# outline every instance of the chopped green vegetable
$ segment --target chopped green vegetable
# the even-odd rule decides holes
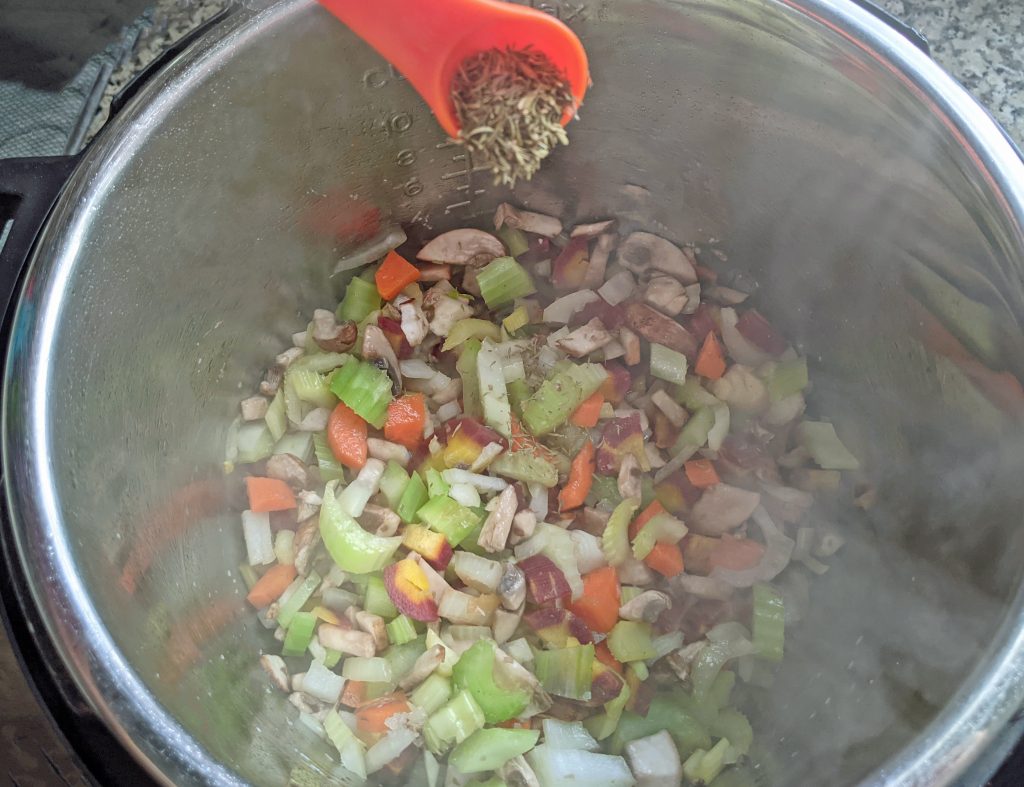
[[[623,685],[620,694],[605,704],[603,713],[591,717],[584,721],[584,725],[597,741],[604,741],[615,732],[625,707],[632,695],[628,685]]]
[[[275,440],[265,421],[257,421],[241,424],[237,430],[237,461],[241,463],[252,463],[260,461],[270,456],[274,446]]]
[[[453,744],[464,741],[477,730],[483,728],[485,721],[483,711],[468,691],[462,690],[429,717],[423,730],[426,746],[437,755],[443,753]]]
[[[540,736],[540,732],[535,730],[515,729],[499,729],[480,729],[457,746],[450,755],[449,762],[458,772],[468,774],[479,773],[497,769],[514,757],[525,753],[535,746]]]
[[[307,350],[307,354],[299,358],[289,366],[289,370],[298,369],[307,370],[323,374],[330,372],[343,365],[351,357],[348,353],[322,352],[312,339],[312,331],[309,335],[315,350]]]
[[[283,392],[279,389],[275,394],[268,407],[264,420],[275,441],[279,440],[284,436],[287,429],[288,422],[287,415],[285,411]]]
[[[508,451],[500,455],[491,463],[489,470],[491,474],[529,483],[536,482],[548,488],[554,487],[558,482],[558,472],[555,466],[542,457],[527,451]]]
[[[447,496],[450,488],[448,484],[443,478],[438,470],[434,468],[427,468],[424,473],[428,494],[430,498]]]
[[[325,433],[315,433],[313,437],[314,450],[321,479],[325,482],[334,481],[343,481],[345,477],[344,467],[335,457],[328,444]]]
[[[636,536],[633,545],[633,554],[636,559],[642,560],[648,556],[657,543],[676,544],[688,533],[686,526],[678,519],[667,513],[662,513],[653,517],[647,522]]]
[[[425,636],[419,636],[404,644],[390,646],[384,653],[383,658],[388,664],[392,676],[392,680],[399,681],[411,671],[417,659],[426,651]]]
[[[389,403],[393,400],[391,379],[386,372],[371,363],[352,358],[331,377],[330,391],[362,418],[377,429],[383,427]]]
[[[711,747],[711,739],[705,728],[688,712],[670,696],[656,696],[651,702],[646,717],[630,712],[623,713],[616,729],[607,745],[607,749],[612,753],[620,753],[628,742],[666,730],[671,735],[679,750],[680,755],[684,757],[697,749]]]
[[[482,343],[476,339],[472,339],[465,342],[456,364],[456,368],[462,380],[463,410],[466,415],[473,418],[482,418],[483,412],[478,375],[478,357]]]
[[[602,550],[608,563],[613,566],[621,565],[630,555],[630,547],[628,537],[628,528],[638,507],[638,502],[633,498],[621,501],[613,511],[602,534]]]
[[[753,731],[747,718],[740,712],[730,708],[726,708],[721,711],[710,725],[709,730],[712,736],[728,739],[738,755],[746,755],[753,741]]]
[[[293,387],[296,395],[300,400],[314,406],[331,409],[337,404],[337,399],[328,386],[327,377],[309,369],[289,367],[285,375]]]
[[[419,520],[435,531],[444,534],[452,547],[456,547],[476,526],[480,521],[479,515],[471,509],[464,506],[447,496],[431,497],[417,512]]]
[[[703,407],[709,407],[721,403],[716,397],[703,387],[698,377],[689,377],[684,384],[677,388],[675,396],[677,401],[689,410],[696,411]]]
[[[311,463],[315,455],[314,437],[312,433],[306,432],[292,432],[284,435],[275,445],[273,451],[273,455],[291,454],[297,458],[305,464]]]
[[[328,738],[339,752],[341,763],[345,768],[360,779],[366,779],[365,749],[363,745],[344,721],[336,710],[332,708],[324,719],[323,726]],[[318,777],[317,785],[322,784]]]
[[[496,309],[511,303],[516,299],[535,292],[535,287],[529,274],[524,267],[511,257],[500,257],[493,260],[478,272],[477,281],[482,296],[489,309]]]
[[[290,623],[287,627],[282,652],[286,656],[300,656],[305,653],[313,637],[317,622],[316,617],[310,612],[295,612]]]
[[[796,433],[797,439],[810,454],[813,460],[823,469],[839,470],[859,470],[860,464],[857,459],[840,440],[833,425],[827,422],[804,421],[797,426]]]
[[[729,406],[723,402],[714,406],[712,409],[714,420],[712,427],[708,430],[707,439],[707,445],[710,450],[717,451],[720,449],[725,438],[729,432],[731,420],[731,412]]]
[[[504,224],[497,232],[498,237],[502,240],[511,257],[517,257],[529,250],[529,241],[527,235],[521,230]]]
[[[408,524],[420,521],[417,512],[428,500],[428,493],[427,488],[419,473],[414,471],[410,474],[409,481],[403,491],[401,498],[395,510],[398,515],[404,523]]]
[[[390,664],[384,657],[366,657],[348,656],[342,664],[342,675],[345,679],[369,682],[390,683],[394,678]]]
[[[777,402],[793,394],[800,392],[807,386],[809,381],[807,363],[805,358],[797,358],[790,360],[780,361],[774,365],[766,381],[769,397],[772,402]]]
[[[416,639],[416,631],[412,620],[403,614],[396,617],[386,624],[386,630],[388,635],[389,641],[392,645],[401,645]]]
[[[681,385],[685,382],[687,371],[687,359],[683,354],[657,343],[652,343],[650,347],[650,370],[653,377]]]
[[[432,714],[450,699],[452,692],[451,680],[435,671],[411,693],[409,700],[413,705],[422,709],[428,714]]]
[[[523,404],[531,395],[530,387],[525,379],[519,379],[507,382],[506,387],[511,407],[517,416],[521,417]]]
[[[652,643],[651,627],[649,623],[643,622],[620,620],[608,635],[608,645],[613,656],[620,662],[636,662],[655,657],[657,652]]]
[[[380,490],[387,501],[389,508],[396,511],[401,501],[403,494],[410,480],[409,473],[393,459],[388,461],[379,484]]]
[[[534,668],[536,676],[545,690],[552,694],[578,700],[589,699],[592,680],[595,653],[593,644],[547,650],[536,651],[534,655]]]
[[[532,433],[539,436],[553,431],[566,422],[571,414],[590,396],[598,389],[607,377],[607,372],[599,364],[572,364],[549,379],[545,380],[540,387],[523,405],[523,423]]]
[[[602,501],[616,505],[622,501],[622,498],[618,488],[617,479],[613,477],[595,474],[593,478],[590,492],[587,499],[587,504],[592,506]]]
[[[287,629],[294,615],[302,608],[317,589],[321,581],[320,575],[311,570],[308,574],[287,598],[286,600],[280,603],[276,620],[279,625]]]
[[[484,420],[488,425],[507,438],[511,436],[511,407],[508,396],[502,357],[496,345],[487,338],[482,343],[477,359],[477,373]]]
[[[752,641],[759,655],[764,659],[776,662],[782,661],[783,656],[785,615],[782,596],[767,584],[756,584],[753,590]]]
[[[697,749],[683,764],[683,772],[686,778],[698,784],[709,784],[719,775],[728,761],[732,762],[736,757],[728,739],[722,738],[709,750]]]
[[[384,538],[372,534],[362,529],[356,521],[342,510],[334,495],[335,482],[330,482],[325,491],[319,517],[319,526],[324,545],[335,562],[341,569],[356,574],[365,574],[383,569],[391,560],[401,543],[401,537]]]
[[[509,334],[513,334],[528,324],[529,324],[529,314],[527,310],[524,306],[517,306],[502,322],[503,327]]]
[[[382,576],[373,574],[368,577],[364,601],[364,609],[368,612],[375,614],[387,620],[394,618],[398,615],[398,611],[392,602],[388,594]]]
[[[351,320],[358,323],[363,321],[367,316],[381,307],[381,300],[379,292],[374,284],[356,276],[349,282],[346,288],[345,294],[337,310],[337,317],[341,320]]]
[[[343,654],[339,651],[328,648],[325,648],[322,663],[328,669],[332,669],[338,664]]]
[[[470,340],[481,341],[488,339],[495,341],[500,340],[500,331],[497,325],[492,321],[478,318],[468,318],[457,321],[451,329],[442,347],[442,351],[449,351],[464,344],[468,344]]]
[[[481,638],[462,654],[452,671],[452,678],[455,689],[469,691],[480,707],[488,724],[496,724],[518,716],[527,706],[531,697],[531,692],[525,689],[498,685],[495,679],[496,669],[495,647],[493,641]]]
[[[699,449],[707,442],[709,433],[715,422],[715,414],[712,406],[704,406],[697,410],[686,423],[681,430],[672,450],[674,454],[687,449]]]

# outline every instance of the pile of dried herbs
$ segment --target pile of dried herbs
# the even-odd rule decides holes
[[[561,119],[566,111],[576,111],[575,103],[567,79],[544,53],[528,47],[523,49],[492,49],[479,52],[463,61],[452,83],[452,96],[461,131],[458,140],[469,150],[475,162],[488,166],[494,173],[495,183],[514,186],[518,178],[529,179],[556,145],[569,143]]]

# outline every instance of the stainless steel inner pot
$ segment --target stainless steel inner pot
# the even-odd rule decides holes
[[[678,241],[717,242],[732,269],[757,278],[763,307],[811,356],[816,411],[833,419],[879,491],[876,505],[862,514],[836,513],[849,542],[827,575],[812,584],[808,617],[787,636],[788,655],[773,689],[751,699],[766,784],[949,784],[960,778],[1003,729],[1024,694],[1021,613],[1024,452],[1013,376],[1023,376],[1024,167],[985,112],[932,62],[884,24],[844,0],[567,0],[550,4],[582,37],[591,57],[594,85],[567,148],[557,152],[539,177],[510,196],[519,204],[583,220],[615,214]],[[423,237],[453,226],[484,223],[498,201],[509,198],[447,142],[413,91],[380,58],[310,0],[287,0],[262,11],[243,10],[196,45],[147,87],[89,150],[41,237],[18,308],[4,386],[4,461],[14,532],[40,620],[94,708],[154,775],[180,784],[283,783],[296,759],[330,769],[326,746],[303,729],[257,669],[255,655],[269,636],[244,609],[235,568],[243,557],[239,523],[221,467],[225,434],[240,398],[314,307],[334,307],[346,280],[331,273],[338,258],[391,224]],[[978,360],[975,366],[926,349],[909,295],[930,308]],[[1005,373],[1003,398],[978,388],[987,368]]]

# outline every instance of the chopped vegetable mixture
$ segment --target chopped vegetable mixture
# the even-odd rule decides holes
[[[241,569],[251,604],[273,636],[260,660],[273,686],[288,694],[300,721],[330,741],[347,776],[379,783],[562,785],[754,784],[743,768],[754,734],[733,700],[734,683],[764,685],[783,656],[786,609],[782,572],[823,573],[843,539],[811,513],[816,495],[833,494],[858,463],[829,422],[805,417],[808,363],[749,301],[747,291],[726,286],[697,252],[641,230],[619,235],[613,219],[564,229],[561,220],[502,204],[495,217],[495,233],[466,228],[439,235],[412,256],[393,251],[352,278],[336,311],[318,310],[242,407],[228,447],[228,465],[244,474],[249,508],[240,514],[248,561]]]

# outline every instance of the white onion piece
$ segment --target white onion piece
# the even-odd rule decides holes
[[[685,446],[679,453],[658,469],[654,476],[654,484],[659,483],[673,473],[681,468],[685,462],[691,458],[700,448],[696,446]]]
[[[670,581],[685,592],[703,599],[718,600],[727,600],[734,594],[734,587],[721,579],[687,574],[683,573],[678,575]]]
[[[399,227],[385,229],[360,249],[350,255],[339,260],[334,269],[334,274],[361,267],[382,258],[390,251],[405,243],[407,239],[405,232]]]
[[[345,679],[325,667],[321,662],[314,660],[303,677],[301,687],[302,692],[323,702],[333,704],[337,702],[345,683]]]
[[[567,784],[579,784],[591,787],[632,787],[636,782],[626,762],[622,757],[574,749],[555,749],[545,744],[541,744],[526,754],[526,758],[538,778],[541,787],[554,787]]]
[[[442,477],[449,485],[460,484],[467,484],[473,486],[480,492],[501,492],[509,485],[504,479],[470,472],[459,468],[450,468],[442,471]]]
[[[629,271],[621,270],[609,278],[597,291],[601,298],[613,306],[617,305],[628,299],[635,292],[636,286],[635,279]]]
[[[415,379],[421,379],[428,380],[434,377],[435,373],[434,369],[424,361],[420,359],[408,359],[399,362],[399,367],[403,376]]]
[[[458,417],[461,413],[461,409],[457,401],[443,403],[437,410],[437,417],[439,422],[443,423],[447,421]]]
[[[575,543],[575,552],[580,573],[587,574],[607,564],[601,544],[601,540],[595,536],[583,530],[570,530],[569,534]]]
[[[563,324],[568,323],[574,314],[599,297],[593,290],[583,289],[558,298],[545,308],[543,314],[543,321],[548,323]]]
[[[472,484],[458,483],[450,484],[448,495],[454,500],[464,506],[472,508],[479,507],[481,504],[480,494]]]
[[[763,507],[759,506],[752,514],[752,520],[760,528],[765,541],[766,549],[758,565],[746,570],[737,571],[716,567],[711,574],[711,578],[721,580],[735,587],[750,587],[757,583],[770,581],[783,571],[789,563],[795,547],[795,542],[780,531]]]
[[[469,469],[471,473],[479,473],[487,468],[493,460],[502,453],[504,449],[499,443],[491,442],[484,447],[479,455],[472,464]]]
[[[249,564],[253,566],[272,563],[276,560],[270,523],[270,516],[268,512],[254,512],[247,510],[242,512],[242,518],[243,532]]]
[[[730,356],[738,363],[753,367],[758,366],[767,361],[772,361],[772,357],[747,340],[736,328],[738,317],[734,309],[730,308],[724,308],[720,310],[722,337]]]
[[[380,770],[397,757],[409,746],[414,742],[417,736],[415,732],[407,728],[401,728],[392,730],[386,734],[375,744],[367,750],[365,757],[367,775]]]
[[[530,494],[529,509],[536,515],[538,522],[543,522],[548,513],[548,489],[538,482],[531,482],[527,484],[527,488]]]
[[[355,479],[337,495],[336,501],[341,510],[356,519],[361,516],[370,498],[378,492],[379,485],[385,466],[383,462],[377,459],[369,458]]]

